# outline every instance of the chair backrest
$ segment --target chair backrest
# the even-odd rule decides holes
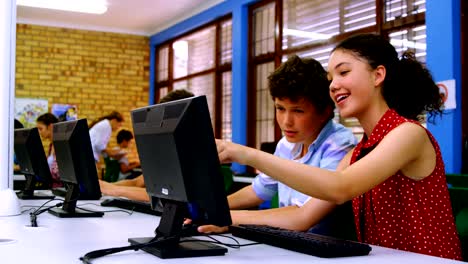
[[[468,260],[468,188],[460,187],[449,187],[449,191],[450,195],[453,212],[455,219],[456,226],[462,246],[463,257],[465,261]]]
[[[262,142],[260,146],[260,150],[271,154],[274,154],[276,148],[277,142],[275,141],[273,142]]]
[[[104,157],[105,169],[103,179],[105,181],[110,182],[114,182],[118,180],[120,171],[120,166],[119,161],[108,157],[106,157],[105,159]]]
[[[224,180],[225,189],[226,193],[230,193],[231,188],[233,183],[233,174],[230,165],[223,164],[222,166],[221,164],[221,170]]]

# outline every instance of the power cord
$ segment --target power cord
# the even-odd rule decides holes
[[[37,215],[31,212],[30,215],[30,216],[31,227],[35,227],[39,226],[37,224]]]
[[[47,201],[40,206],[35,210],[32,212],[30,212],[30,219],[31,227],[38,227],[37,218],[37,216],[50,209],[51,208],[55,207],[59,207],[63,205],[63,203],[61,202],[56,204],[52,206],[49,206],[44,208],[45,205],[55,200],[56,201],[62,201],[64,200],[54,198]]]
[[[106,210],[102,211],[100,210],[96,211],[88,209],[81,207],[76,206],[76,208],[81,209],[81,210],[94,213],[97,212],[105,213],[110,212],[123,212],[129,214],[127,215],[132,215],[133,213],[133,211],[129,211],[120,209],[112,210]],[[94,203],[93,205],[95,205]]]

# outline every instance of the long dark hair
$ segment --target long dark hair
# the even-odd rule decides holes
[[[105,119],[111,120],[115,119],[119,122],[123,122],[124,120],[122,114],[116,111],[112,111],[110,114],[100,117],[92,122],[89,126],[89,130],[90,129],[96,124],[101,121]]]
[[[413,53],[405,51],[400,60],[394,47],[385,39],[381,36],[374,34],[361,34],[350,37],[336,46],[332,52],[336,50],[350,51],[357,56],[366,60],[372,69],[376,69],[380,64],[386,68],[386,76],[382,86],[382,94],[389,107],[395,110],[399,114],[409,119],[416,120],[421,120],[421,114],[429,113],[429,121],[433,122],[435,117],[443,114],[443,101],[438,88],[431,75],[428,69],[416,59]]]

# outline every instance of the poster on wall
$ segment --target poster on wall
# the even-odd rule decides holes
[[[456,109],[456,83],[454,79],[450,79],[452,80],[446,80],[438,82],[437,85],[438,87],[444,103],[444,109],[447,110],[452,109]]]
[[[59,120],[60,121],[64,121],[77,120],[78,116],[78,112],[77,107],[76,105],[64,104],[53,104],[51,108],[51,113],[55,115]]]
[[[15,98],[15,104],[14,117],[22,123],[25,128],[30,128],[36,126],[36,118],[48,111],[48,99],[24,98]]]

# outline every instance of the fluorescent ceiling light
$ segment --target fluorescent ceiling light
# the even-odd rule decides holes
[[[328,34],[327,34],[311,32],[300,30],[291,29],[287,28],[283,28],[283,34],[293,36],[305,38],[316,40],[326,40],[330,38],[332,36]]]
[[[107,10],[107,4],[106,0],[17,0],[17,5],[32,7],[40,8],[53,9],[65,11],[78,12],[96,14],[104,14]]]

